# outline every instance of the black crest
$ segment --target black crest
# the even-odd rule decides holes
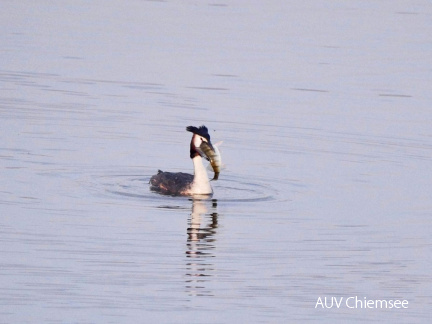
[[[199,127],[190,126],[186,127],[186,130],[193,133],[203,137],[207,139],[210,143],[210,136],[208,132],[208,130],[206,126],[203,125]]]

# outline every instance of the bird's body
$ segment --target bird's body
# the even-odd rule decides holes
[[[190,156],[193,162],[194,168],[194,174],[166,172],[159,170],[157,174],[151,177],[150,182],[150,189],[163,194],[187,196],[192,195],[211,195],[213,192],[206,169],[203,164],[203,157],[208,158],[208,153],[203,152],[202,147],[203,143],[205,143],[207,151],[209,146],[213,149],[207,129],[205,126],[197,127],[190,126],[186,129],[193,133],[190,145]]]
[[[184,195],[183,193],[190,187],[193,181],[194,175],[181,172],[176,173],[170,172],[164,172],[159,169],[157,174],[151,177],[150,182],[151,186],[151,190],[159,192],[163,194],[172,195]]]

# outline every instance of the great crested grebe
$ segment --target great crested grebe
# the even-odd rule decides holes
[[[213,192],[206,169],[203,164],[203,157],[209,160],[215,156],[216,152],[211,143],[207,127],[203,125],[199,127],[189,126],[185,129],[193,133],[190,145],[190,158],[192,159],[194,167],[194,175],[180,172],[179,173],[165,172],[159,170],[157,174],[152,176],[149,182],[150,184],[150,189],[168,195],[180,195],[184,196],[193,195],[211,195]],[[217,179],[217,175],[215,173],[215,179]]]

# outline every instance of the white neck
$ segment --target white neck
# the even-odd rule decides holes
[[[194,194],[212,194],[213,191],[208,177],[206,169],[203,164],[203,162],[201,156],[196,156],[191,160],[193,160],[194,168],[194,179],[191,188],[191,193]]]

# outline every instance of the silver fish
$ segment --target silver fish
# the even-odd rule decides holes
[[[222,165],[222,161],[220,152],[217,146],[215,145],[211,145],[205,142],[203,142],[200,146],[200,148],[209,159],[209,160],[214,172],[214,178],[211,180],[218,180]]]

